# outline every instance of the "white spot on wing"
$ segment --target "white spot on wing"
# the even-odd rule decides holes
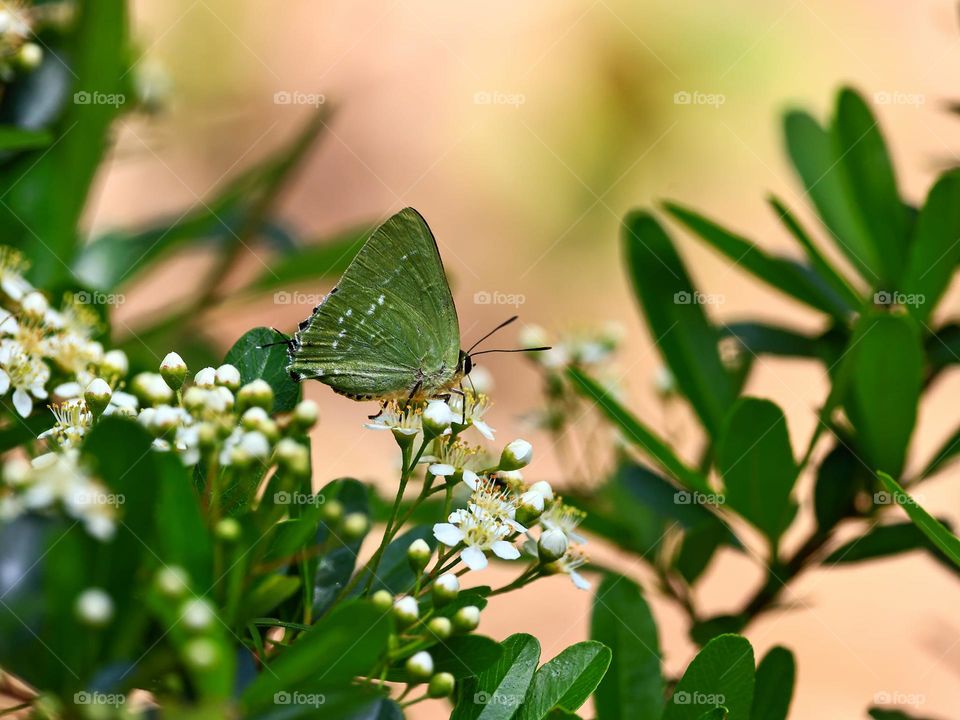
[[[353,312],[352,308],[348,308],[345,314],[346,317],[350,317],[351,316]]]
[[[386,295],[382,294],[378,297],[377,303],[378,301],[378,304],[383,305],[385,301],[385,296]]]

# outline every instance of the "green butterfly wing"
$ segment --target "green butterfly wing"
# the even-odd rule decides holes
[[[289,372],[296,379],[317,379],[340,393],[359,398],[397,398],[416,389],[429,394],[447,386],[456,375],[460,349],[459,324],[453,299],[434,237],[422,215],[408,207],[387,220],[368,239],[335,287],[300,326],[291,343]]]

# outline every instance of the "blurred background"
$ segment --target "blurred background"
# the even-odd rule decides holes
[[[960,31],[955,4],[944,0],[837,2],[829,0],[743,0],[737,3],[701,3],[690,0],[538,0],[473,3],[393,1],[140,0],[134,3],[135,35],[143,47],[142,69],[163,68],[171,87],[171,102],[158,117],[128,116],[122,120],[111,160],[100,177],[86,223],[97,232],[148,221],[202,201],[219,181],[283,145],[311,114],[334,108],[323,138],[280,203],[283,217],[301,236],[323,238],[344,229],[376,222],[409,204],[424,213],[438,238],[457,302],[465,344],[514,313],[555,333],[618,320],[627,332],[617,375],[634,410],[657,428],[668,422],[681,443],[694,447],[693,423],[677,408],[668,419],[652,385],[660,359],[636,309],[620,263],[618,224],[625,210],[669,198],[686,202],[769,248],[794,252],[763,200],[773,190],[795,208],[804,207],[781,146],[780,114],[793,105],[824,113],[839,85],[853,84],[874,101],[907,198],[920,200],[935,170],[960,159],[960,121],[946,109],[960,94]],[[950,717],[960,705],[960,586],[924,553],[811,573],[797,580],[786,597],[793,606],[767,615],[747,633],[760,656],[773,644],[787,644],[797,653],[799,676],[792,718],[863,718],[867,705],[898,694],[915,699],[917,715]],[[393,441],[361,428],[371,406],[352,403],[318,384],[305,389],[322,407],[322,422],[315,435],[315,468],[322,479],[349,475],[389,485],[397,462]],[[490,604],[481,630],[498,638],[522,629],[540,637],[546,658],[587,635],[590,595],[557,577]],[[519,355],[484,358],[496,384],[490,419],[500,442],[521,434],[534,441],[536,460],[527,477],[554,481],[564,475],[546,438],[525,424],[523,415],[539,401],[538,376]],[[790,301],[772,296],[704,247],[684,239],[680,246],[701,290],[724,297],[709,310],[721,318],[777,318],[810,330],[809,317]],[[763,361],[747,390],[785,407],[796,448],[808,441],[826,385],[812,364]],[[330,287],[307,283],[279,301],[230,301],[207,314],[203,328],[224,349],[254,324],[290,330]],[[208,260],[201,252],[162,267],[129,290],[117,312],[117,333],[133,335],[142,319],[202,278]],[[698,598],[707,612],[733,608],[763,576],[747,555],[729,555],[712,564]],[[955,425],[958,378],[948,375],[922,413],[913,451],[926,458]],[[667,670],[678,674],[694,652],[680,615],[653,596]],[[956,467],[925,486],[924,504],[942,516],[960,521]],[[635,559],[591,542],[592,555],[653,587]],[[234,271],[237,286],[271,264],[270,254],[247,252]],[[417,705],[415,718],[443,717],[443,709]],[[483,582],[498,585],[497,568]],[[957,307],[955,291],[943,307]],[[499,342],[516,343],[513,331]]]

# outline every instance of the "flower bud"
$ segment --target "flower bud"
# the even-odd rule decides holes
[[[291,438],[283,438],[277,444],[275,450],[275,456],[278,464],[286,470],[297,476],[307,476],[310,472],[310,462],[309,451],[305,446]]]
[[[235,518],[224,518],[219,521],[215,527],[215,533],[218,538],[227,542],[234,542],[240,538],[242,534],[242,529],[240,524]]]
[[[428,631],[437,638],[441,640],[448,638],[452,633],[453,628],[450,620],[445,617],[437,617],[430,620],[427,626]]]
[[[96,378],[88,384],[84,392],[84,400],[94,417],[99,417],[109,404],[112,394],[112,390],[108,384],[101,378]]]
[[[318,420],[319,416],[319,411],[317,403],[315,401],[307,399],[300,402],[295,406],[293,413],[293,419],[296,425],[302,430],[308,430],[314,426]]]
[[[210,367],[205,367],[196,373],[194,377],[194,385],[201,388],[209,389],[215,386],[216,376],[216,372],[214,368]]]
[[[371,601],[378,610],[382,612],[387,612],[393,607],[394,599],[392,595],[387,591],[382,589],[375,592],[371,597]]]
[[[111,350],[106,353],[103,358],[100,365],[101,372],[107,377],[118,378],[126,376],[129,370],[129,362],[125,353],[120,350]]]
[[[175,352],[170,352],[165,356],[160,365],[160,374],[171,389],[175,391],[179,390],[183,385],[188,369],[186,364],[180,356]]]
[[[531,445],[528,441],[521,439],[516,439],[507,445],[502,452],[499,465],[499,469],[508,471],[521,469],[531,463],[533,450]]]
[[[359,539],[365,535],[369,528],[369,521],[365,513],[359,512],[355,512],[345,515],[342,526],[342,532],[344,539],[349,541]]]
[[[459,580],[455,574],[450,573],[446,573],[435,579],[432,589],[433,601],[435,606],[441,606],[450,602],[456,599],[460,590],[460,585]]]
[[[405,664],[405,668],[410,677],[415,681],[420,682],[427,680],[433,675],[434,665],[431,655],[426,651],[419,651],[408,659]]]
[[[216,665],[219,654],[219,649],[216,643],[209,638],[201,637],[192,639],[184,646],[184,660],[187,665],[195,670],[208,670]]]
[[[21,69],[29,71],[35,69],[42,63],[43,57],[43,51],[40,45],[32,42],[26,42],[20,48],[16,56],[16,63]]]
[[[410,596],[405,596],[394,601],[393,608],[393,614],[395,618],[401,626],[407,626],[411,625],[417,621],[419,617],[419,608],[416,599]]]
[[[528,490],[521,495],[518,501],[515,520],[525,526],[530,526],[538,519],[543,512],[544,508],[544,497],[539,493],[532,490]]]
[[[180,425],[182,419],[179,408],[175,408],[168,405],[161,405],[153,410],[155,411],[149,414],[148,428],[156,437],[171,437],[172,435]]]
[[[226,387],[232,391],[236,391],[240,387],[241,381],[240,371],[233,364],[222,364],[215,372],[215,383],[220,386]]]
[[[162,377],[156,373],[148,373],[144,372],[135,376],[131,382],[131,391],[146,405],[156,405],[169,402],[173,397],[173,392]]]
[[[477,628],[480,620],[480,611],[478,607],[474,606],[465,606],[457,611],[452,618],[452,622],[455,630],[462,633],[468,633]]]
[[[237,404],[242,409],[257,406],[269,411],[271,410],[274,399],[274,393],[272,388],[267,382],[262,379],[258,378],[240,388],[237,395]]]
[[[446,402],[439,400],[430,400],[422,414],[422,423],[425,436],[434,437],[441,435],[450,429],[453,419],[452,411]]]
[[[429,545],[422,539],[417,539],[408,547],[407,556],[410,564],[415,573],[419,575],[424,569],[428,563],[432,555],[432,551]]]
[[[451,696],[455,687],[455,678],[450,672],[440,672],[432,676],[428,684],[427,695],[431,698],[441,698]]]
[[[202,422],[197,427],[197,434],[198,444],[201,449],[209,450],[215,447],[219,438],[219,434],[216,426],[209,422]]]
[[[87,625],[95,627],[102,627],[108,624],[114,613],[114,605],[111,597],[103,590],[99,588],[87,588],[77,598],[75,604],[75,612],[79,620]]]
[[[157,590],[164,596],[171,599],[181,597],[186,594],[189,588],[189,579],[187,573],[183,568],[176,566],[166,566],[157,572],[155,580]]]
[[[184,603],[181,610],[181,622],[188,629],[192,631],[200,631],[205,630],[212,626],[216,616],[213,606],[206,600],[202,598],[193,598]]]
[[[336,499],[331,499],[324,502],[321,511],[321,518],[327,526],[337,525],[343,517],[344,507],[342,503]]]
[[[568,540],[565,534],[560,530],[555,528],[546,530],[540,536],[537,547],[539,556],[542,562],[547,563],[558,560],[566,553],[568,545]]]
[[[554,494],[552,487],[547,481],[539,481],[530,486],[529,490],[540,494],[543,498],[545,502],[549,502],[553,500]]]
[[[263,460],[269,457],[271,450],[269,441],[264,434],[258,431],[248,431],[242,435],[237,446],[252,458]]]

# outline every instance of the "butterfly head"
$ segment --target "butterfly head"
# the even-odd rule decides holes
[[[457,366],[457,376],[462,377],[469,375],[473,368],[473,362],[469,353],[461,349],[459,355]]]

